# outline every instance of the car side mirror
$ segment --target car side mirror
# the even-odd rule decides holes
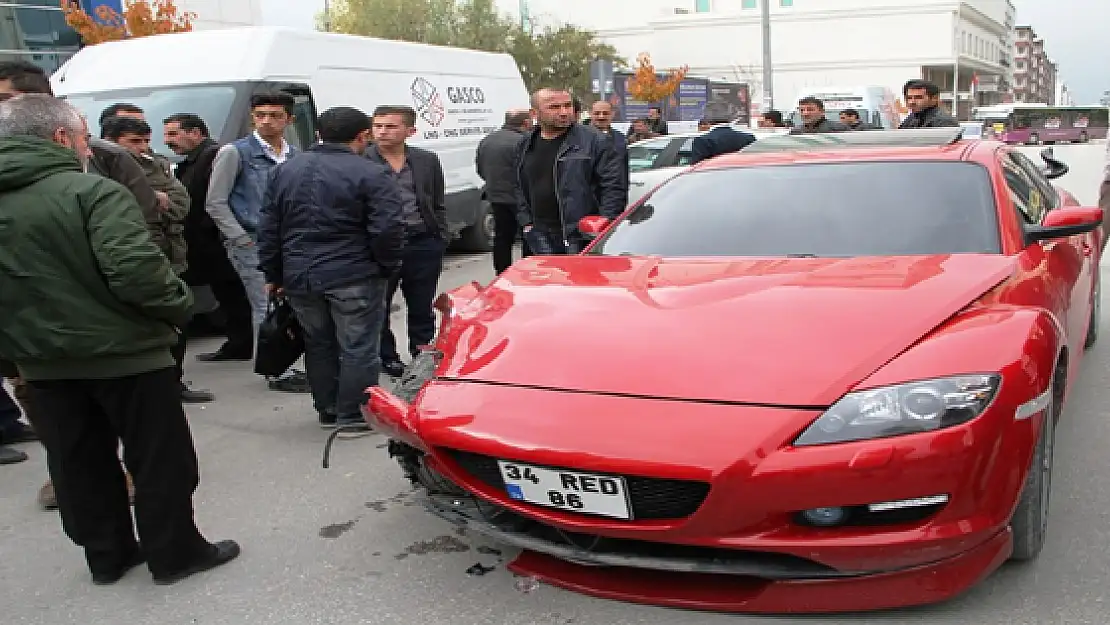
[[[578,225],[578,229],[586,238],[590,239],[594,238],[604,231],[608,227],[610,220],[604,217],[597,215],[589,215],[579,220]]]
[[[1031,242],[1055,239],[1091,232],[1098,228],[1102,225],[1104,210],[1098,207],[1067,207],[1049,211],[1045,216],[1042,224],[1028,229],[1028,237]]]
[[[1050,180],[1062,177],[1068,173],[1070,169],[1068,165],[1054,158],[1054,149],[1050,147],[1041,151],[1040,155],[1046,166],[1044,174]]]

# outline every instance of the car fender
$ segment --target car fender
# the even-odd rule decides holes
[[[1057,361],[1067,345],[1066,334],[1056,319],[1043,309],[1007,306],[975,306],[956,316],[866,378],[855,388],[873,388],[910,381],[970,373],[999,373],[1003,377],[1001,385],[991,407],[979,418],[987,420],[981,432],[989,432],[989,462],[1005,470],[991,471],[985,467],[979,475],[1005,475],[1004,483],[974,485],[977,490],[993,501],[982,501],[981,510],[992,511],[992,522],[1006,524],[1016,506],[1040,436],[1043,413],[1027,412],[1045,393],[1050,392]],[[968,479],[986,479],[977,476]]]

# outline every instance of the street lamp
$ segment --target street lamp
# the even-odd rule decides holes
[[[325,32],[331,32],[330,0],[323,0],[323,26]]]
[[[770,10],[770,0],[761,0],[762,55],[763,110],[768,111],[774,109],[773,84],[773,71],[771,45]]]

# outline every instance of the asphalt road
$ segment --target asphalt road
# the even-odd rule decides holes
[[[947,604],[928,608],[848,617],[762,618],[675,611],[596,600],[549,587],[517,584],[490,547],[461,536],[413,505],[409,489],[377,437],[336,442],[330,470],[320,468],[325,432],[317,428],[308,397],[270,392],[245,364],[189,363],[189,378],[218,394],[218,402],[188,410],[202,464],[202,482],[196,498],[198,524],[213,539],[236,538],[245,549],[239,561],[167,588],[152,585],[146,569],[136,569],[115,587],[95,587],[89,582],[81,554],[63,535],[56,514],[38,510],[33,499],[46,474],[40,447],[23,445],[33,459],[0,470],[0,622],[41,624],[218,625],[401,623],[500,624],[598,624],[681,623],[685,624],[874,623],[1101,625],[1110,620],[1110,473],[1105,450],[1110,444],[1110,416],[1102,386],[1110,375],[1110,327],[1101,343],[1089,353],[1060,427],[1050,535],[1040,560],[1025,566],[1007,566],[966,595]],[[1096,199],[1104,145],[1056,147],[1057,155],[1072,165],[1072,173],[1059,181],[1086,203]],[[454,257],[441,283],[445,288],[493,276],[488,256]],[[469,575],[466,570],[476,563],[496,567],[486,575]],[[195,352],[215,347],[210,340],[193,346]]]

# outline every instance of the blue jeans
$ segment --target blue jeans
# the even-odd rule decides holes
[[[290,293],[287,297],[304,332],[306,369],[315,408],[321,414],[336,414],[339,425],[363,422],[360,411],[366,388],[378,385],[381,367],[379,355],[381,329],[385,318],[387,281],[383,278],[374,278],[354,285],[326,290],[322,294]]]
[[[225,242],[229,259],[241,280],[251,306],[254,334],[256,338],[259,328],[266,316],[268,304],[268,297],[265,291],[266,280],[259,267],[260,263],[258,253],[257,242],[254,235],[250,235],[253,241],[248,245],[237,245],[229,240]]]

